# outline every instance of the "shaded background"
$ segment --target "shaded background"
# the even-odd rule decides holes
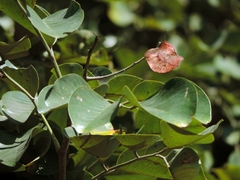
[[[127,73],[139,76],[145,79],[157,79],[164,82],[175,76],[179,76],[184,77],[193,81],[205,90],[211,101],[212,105],[212,124],[216,124],[221,119],[225,119],[215,134],[216,141],[211,144],[202,147],[201,155],[204,160],[204,165],[207,171],[213,173],[221,179],[234,179],[234,177],[240,177],[240,120],[240,52],[240,2],[236,0],[133,0],[120,1],[108,0],[102,1],[98,0],[78,0],[82,7],[85,13],[85,18],[81,29],[87,29],[96,34],[99,38],[98,46],[104,46],[107,53],[108,63],[104,65],[113,70],[118,70],[127,66],[134,62],[143,56],[147,49],[156,47],[159,41],[167,40],[174,45],[179,55],[185,57],[178,69],[166,74],[157,74],[152,72],[145,61],[131,68]],[[5,17],[1,16],[0,39],[2,41],[9,42],[13,41],[11,34],[17,40],[27,33],[16,24],[13,26],[6,26],[9,21]],[[32,63],[37,67],[44,59],[43,49],[37,41],[33,45],[29,59],[20,63],[25,66]],[[69,1],[45,0],[39,0],[38,4],[45,8],[51,13],[63,8],[68,7]],[[46,85],[49,74],[44,70],[39,67],[39,71],[41,76],[42,86]],[[126,116],[126,122],[120,122],[131,129],[131,117]],[[60,47],[56,45],[56,52],[61,53]],[[68,61],[59,59],[60,63]],[[51,65],[47,64],[46,67],[51,69]],[[4,92],[2,85],[1,94]],[[79,48],[81,45],[81,41],[79,41]],[[89,41],[90,48],[92,41]]]

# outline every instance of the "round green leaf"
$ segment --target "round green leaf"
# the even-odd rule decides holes
[[[44,87],[41,91],[37,97],[35,97],[35,102],[37,106],[37,109],[38,113],[45,113],[51,110],[51,108],[45,104],[45,102],[47,95],[51,90],[53,86],[54,85],[51,85]]]
[[[33,26],[29,20],[26,14],[19,5],[18,2],[19,1],[13,0],[4,1],[6,0],[0,0],[0,10],[4,12],[4,13],[10,17],[15,21],[28,30],[32,33],[36,35],[38,35],[37,34]],[[44,38],[48,44],[48,45],[52,46],[54,43],[55,39],[49,36],[43,34]],[[20,3],[24,3],[23,1]],[[33,5],[31,2],[31,6]]]
[[[107,91],[109,86],[107,84],[103,84],[99,86],[94,89],[94,91],[98,93],[99,95],[104,96],[105,95]]]
[[[81,76],[83,75],[83,71],[84,71],[82,66],[80,64],[74,63],[64,63],[66,64],[61,64],[60,63],[59,68],[63,76],[66,75],[70,74],[72,73],[77,74]],[[52,72],[52,76],[50,78],[48,83],[51,84],[53,84],[58,78],[56,74],[55,69],[52,69],[51,72]]]
[[[142,79],[135,76],[129,75],[120,75],[118,76],[113,78],[108,82],[109,88],[107,93],[110,94],[122,95],[123,93],[123,89],[126,84],[129,88],[131,90],[138,84],[142,81]]]
[[[146,111],[154,116],[167,122],[175,125],[181,127],[185,127],[191,122],[194,115],[196,111],[197,105],[197,92],[195,86],[189,81],[185,79],[181,78],[174,78],[169,81],[159,90],[157,94],[150,98],[140,103],[142,108]]]
[[[151,134],[160,134],[161,130],[160,125],[161,120],[158,118],[141,109],[139,109],[136,114],[135,117],[135,124],[136,128],[142,128],[140,132],[140,133]]]
[[[2,98],[2,110],[6,115],[8,117],[15,121],[20,123],[24,123],[29,117],[32,113],[35,107],[31,100],[28,97],[28,96],[23,93],[19,91],[8,91],[10,92],[5,93]]]
[[[142,101],[150,97],[158,92],[163,85],[164,84],[158,81],[146,80],[142,82],[137,85],[133,90],[133,92],[136,97],[139,101]]]
[[[110,122],[116,115],[121,98],[117,101],[115,103],[111,104],[108,102],[101,96],[94,91],[89,88],[84,87],[80,87],[75,90],[70,99],[68,108],[70,119],[71,117],[72,124],[79,134],[80,133],[87,133]]]
[[[206,124],[210,122],[212,118],[211,112],[212,112],[211,108],[211,104],[209,99],[205,93],[200,87],[195,84],[194,84],[197,90],[197,99],[198,97],[197,105],[196,114],[195,112],[194,118],[198,120],[200,122],[204,124]]]
[[[45,34],[57,38],[62,38],[68,35],[66,33],[70,33],[77,29],[78,29],[82,22],[84,17],[84,13],[80,6],[76,1],[72,0],[68,9],[64,9],[57,12],[48,16],[45,18],[41,19],[35,11],[29,6],[27,6],[28,17],[34,27]]]
[[[63,77],[56,80],[53,86],[49,89],[50,90],[46,93],[41,94],[46,96],[41,98],[45,99],[45,104],[51,109],[53,109],[64,105],[68,103],[70,97],[76,88],[81,87],[85,87],[89,89],[90,89],[86,81],[81,77],[75,74],[68,74],[70,75],[63,76]],[[43,90],[46,91],[46,89]]]
[[[174,158],[174,159],[170,165],[171,172],[174,180],[179,180],[194,179],[197,175],[200,169],[199,158],[195,151],[189,148],[185,148],[179,152]]]

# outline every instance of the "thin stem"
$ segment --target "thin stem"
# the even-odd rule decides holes
[[[138,160],[140,157],[137,152],[138,151],[134,151],[134,155],[135,155]]]
[[[52,48],[50,48],[45,39],[41,33],[40,31],[39,31],[34,27],[38,35],[38,36],[40,39],[43,45],[47,51],[49,55],[49,57],[52,62],[56,73],[58,78],[62,77],[62,75],[58,65],[57,61],[55,57],[54,52]]]
[[[8,75],[7,73],[3,72],[5,77],[8,78],[9,82],[10,81],[17,87],[25,94],[28,96],[34,105],[36,107],[37,107],[36,102],[35,104],[34,98],[28,91],[17,82]],[[42,118],[45,125],[46,125],[49,132],[52,138],[53,142],[55,146],[56,151],[58,152],[58,151],[60,147],[59,143],[52,130],[52,129],[49,124],[47,120],[44,115],[45,114],[40,114]]]
[[[58,65],[56,59],[54,55],[53,49],[51,48],[50,48],[42,34],[38,29],[33,26],[33,27],[36,32],[42,43],[49,55],[49,57],[52,62],[56,73],[58,78],[62,77],[62,75]],[[26,10],[19,1],[20,0],[17,0],[19,6],[26,15],[27,15],[27,11]]]
[[[127,67],[111,74],[106,75],[102,76],[90,77],[86,77],[87,80],[98,80],[114,76],[115,75],[119,74],[131,68],[142,61],[143,59],[144,61],[145,57],[143,57],[133,63]]]
[[[54,133],[53,132],[53,131],[48,122],[44,114],[40,114],[42,118],[45,125],[46,125],[49,132],[51,136],[52,140],[53,143],[56,151],[57,153],[59,151],[60,147],[59,141],[57,139]]]
[[[34,104],[35,105],[34,101],[34,97],[24,88],[17,82],[13,79],[4,71],[3,72],[5,77],[9,80],[18,88],[25,94],[27,95]]]
[[[117,170],[118,169],[128,164],[132,163],[141,159],[143,159],[151,157],[156,156],[163,159],[168,167],[170,167],[165,157],[161,155],[160,154],[160,153],[164,153],[166,151],[170,149],[168,148],[166,148],[162,150],[154,153],[153,154],[149,154],[141,156],[140,156],[137,154],[136,158],[130,160],[116,165],[104,170],[104,171],[101,172],[92,178],[91,180],[96,180],[102,176],[110,173]]]
[[[93,33],[95,35],[95,39],[92,46],[88,51],[88,54],[86,62],[85,67],[83,74],[83,78],[86,80],[88,80],[87,76],[87,72],[90,62],[92,53],[97,43],[98,39],[98,37]]]

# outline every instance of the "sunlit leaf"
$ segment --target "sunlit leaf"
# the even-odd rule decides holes
[[[68,103],[69,99],[76,88],[81,87],[85,87],[89,89],[90,89],[86,81],[81,77],[75,74],[69,74],[61,78],[57,79],[53,85],[46,86],[40,93],[38,99],[38,111],[41,112],[45,112],[48,110],[56,108],[64,105]]]
[[[12,0],[4,1],[6,0],[0,0],[0,10],[4,12],[4,13],[10,17],[15,21],[28,30],[32,33],[36,35],[38,35],[37,34],[33,26],[29,20],[26,14],[21,8],[18,3],[20,1]],[[45,39],[48,44],[48,45],[52,46],[55,40],[54,38],[44,35],[43,35]],[[31,4],[30,4],[28,5],[33,5]]]
[[[66,33],[70,33],[77,29],[81,24],[83,20],[84,14],[84,13],[80,6],[77,2],[73,0],[70,5],[68,9],[64,9],[57,12],[48,16],[45,18],[41,19],[35,11],[29,6],[27,6],[28,17],[34,27],[43,33],[56,38],[62,38],[68,35]]]
[[[87,133],[110,122],[116,115],[121,98],[117,101],[115,103],[111,104],[108,102],[101,96],[92,90],[86,87],[80,87],[75,90],[70,99],[68,108],[69,114],[70,117],[73,125],[79,134],[80,133]]]
[[[19,91],[10,91],[6,93],[5,93],[2,98],[2,109],[6,116],[10,118],[12,120],[19,123],[24,123],[32,113],[35,107],[31,100],[30,100],[28,96],[23,93]]]
[[[197,96],[198,100],[197,101],[197,106],[196,111],[194,117],[196,119],[200,122],[204,124],[205,124],[209,123],[212,119],[212,114],[211,104],[209,99],[205,93],[200,87],[195,84],[194,84],[196,88],[197,92]]]
[[[188,125],[191,121],[196,111],[197,101],[197,94],[196,89],[192,83],[185,79],[181,78],[174,78],[169,81],[159,90],[157,94],[150,98],[140,103],[142,108],[148,112],[149,113],[165,121],[180,127],[184,127]]]

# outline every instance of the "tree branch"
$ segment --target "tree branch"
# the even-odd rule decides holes
[[[86,60],[85,68],[83,74],[83,78],[87,81],[88,80],[87,76],[87,72],[90,62],[92,53],[97,43],[98,39],[98,37],[93,33],[95,35],[95,39],[92,46],[88,51],[87,62]]]
[[[115,75],[119,74],[131,68],[142,61],[143,59],[144,61],[145,57],[143,57],[133,63],[127,67],[111,74],[106,75],[102,76],[91,77],[87,77],[85,78],[89,81],[90,80],[98,80],[114,76]]]

